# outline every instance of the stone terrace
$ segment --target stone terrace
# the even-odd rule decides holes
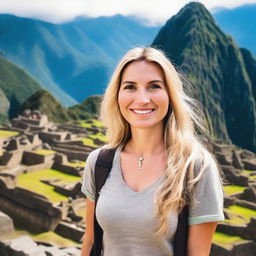
[[[22,115],[5,125],[4,129],[10,131],[18,131],[19,135],[0,139],[2,150],[0,157],[0,208],[4,215],[0,215],[0,222],[5,219],[7,224],[1,228],[12,232],[12,218],[14,223],[22,224],[28,230],[36,232],[53,231],[63,237],[72,239],[81,242],[85,229],[84,214],[85,216],[85,197],[80,191],[84,163],[90,151],[105,143],[95,135],[105,132],[101,129],[93,126],[83,127],[79,124],[74,123],[62,124],[56,124],[49,122],[46,116],[37,111],[25,111]],[[242,255],[251,256],[256,249],[256,219],[252,217],[256,216],[256,155],[249,151],[242,149],[231,144],[221,144],[217,141],[213,145],[213,149],[225,176],[225,221],[218,225],[212,248],[211,255]],[[58,198],[58,202],[53,202],[43,194],[19,186],[18,178],[25,174],[30,175],[46,169],[54,169],[65,175],[71,175],[72,180],[61,180],[65,178],[47,177],[40,178],[38,186],[47,186],[52,188],[53,192],[63,196],[63,200]],[[79,248],[73,248],[75,253],[64,252],[50,244],[42,250],[43,244],[33,242],[30,238],[26,237],[15,240],[0,237],[0,251],[4,251],[6,255],[16,255],[14,244],[27,243],[34,250],[40,251],[41,255],[79,255]],[[20,255],[35,255],[33,254],[16,254]]]

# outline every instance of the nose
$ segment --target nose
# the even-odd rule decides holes
[[[145,104],[149,103],[151,99],[150,100],[150,96],[149,94],[146,90],[142,89],[140,90],[138,90],[136,97],[136,99],[137,103],[144,104]]]

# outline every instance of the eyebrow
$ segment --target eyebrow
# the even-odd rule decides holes
[[[153,83],[157,83],[158,82],[163,84],[164,85],[165,85],[164,81],[160,80],[151,80],[153,81],[149,81],[148,84]],[[136,82],[132,81],[124,81],[120,84],[127,84],[125,83],[132,84],[138,84]]]

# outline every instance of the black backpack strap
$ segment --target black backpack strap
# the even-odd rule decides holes
[[[177,229],[175,234],[174,245],[174,256],[185,256],[187,255],[187,251],[188,233],[188,219],[189,209],[188,205],[185,205],[182,210],[178,216],[178,224]]]
[[[99,196],[99,192],[105,183],[108,176],[111,170],[116,149],[105,149],[105,148],[100,150],[96,163],[95,168],[95,186],[96,190],[95,195],[95,201],[94,222],[94,244],[91,250],[90,256],[100,256],[101,254],[102,249],[103,231],[98,222],[96,218],[96,207]]]
[[[103,231],[97,221],[96,216],[96,207],[99,195],[99,192],[104,184],[111,170],[114,156],[116,149],[101,149],[96,162],[95,169],[95,185],[96,189],[95,200],[94,225],[94,244],[91,250],[90,256],[101,256],[103,236]],[[189,210],[188,205],[185,205],[180,213],[178,217],[178,224],[175,236],[174,245],[174,256],[187,256],[187,251],[188,229],[188,212]]]

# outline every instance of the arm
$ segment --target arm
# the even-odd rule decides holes
[[[86,230],[83,243],[82,246],[82,251],[81,256],[90,256],[91,249],[93,245],[94,241],[94,218],[95,202],[92,201],[88,199],[86,199]]]
[[[209,256],[210,251],[211,247],[212,239],[214,233],[217,225],[217,222],[206,222],[208,223],[204,223],[196,225],[191,225],[189,226],[188,235],[188,256]]]

